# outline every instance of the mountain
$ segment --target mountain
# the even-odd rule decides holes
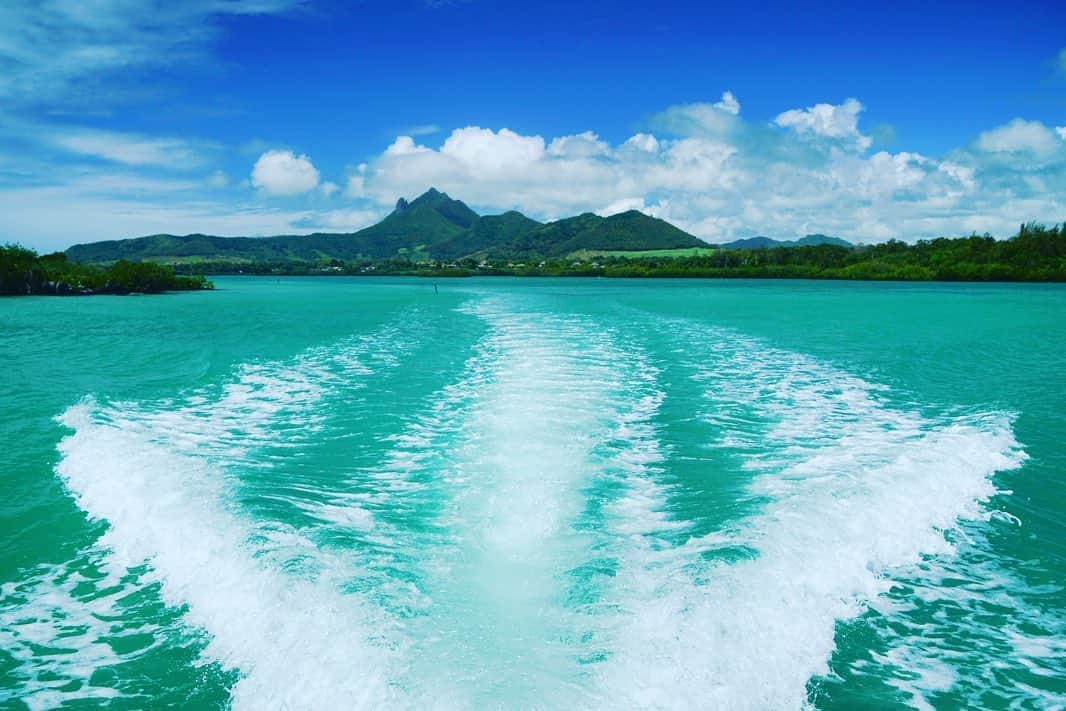
[[[826,244],[851,248],[855,246],[851,243],[842,239],[821,234],[811,234],[794,241],[787,241],[777,240],[764,236],[741,239],[718,245],[720,248],[740,250],[787,247],[804,246],[812,246]]]
[[[812,246],[825,244],[839,246],[851,249],[856,245],[846,240],[822,234],[809,234],[793,243],[794,246]]]
[[[706,247],[707,243],[662,220],[632,210],[605,218],[589,213],[548,223],[518,236],[508,243],[498,244],[488,250],[488,256],[505,257],[532,257],[536,256],[561,257],[580,250],[627,251],[697,247]]]
[[[446,194],[432,188],[411,202],[401,198],[393,212],[380,222],[351,235],[340,236],[354,245],[366,256],[374,258],[384,258],[396,256],[402,248],[414,252],[420,249],[431,249],[435,245],[453,240],[469,230],[479,219],[479,215],[461,201],[452,199]]]
[[[456,259],[495,249],[506,252],[506,245],[512,245],[524,235],[543,227],[541,223],[526,216],[519,212],[513,210],[502,214],[479,217],[469,228],[453,238],[438,245],[437,251],[441,259]]]
[[[752,249],[771,248],[781,246],[785,246],[785,243],[763,236],[758,236],[750,238],[740,239],[730,242],[718,245],[720,247],[724,249]]]
[[[286,235],[267,237],[220,237],[198,234],[180,236],[160,235],[76,245],[66,251],[68,258],[80,262],[112,262],[119,259],[169,261],[196,258],[205,260],[239,262],[262,261],[314,261],[334,259],[386,258],[416,251],[420,247],[448,241],[469,230],[480,216],[460,201],[453,199],[432,188],[414,201],[400,200],[393,212],[377,224],[355,233],[316,233],[308,235]]]
[[[562,257],[579,250],[645,250],[708,246],[704,242],[666,222],[634,211],[603,217],[590,213],[543,224],[516,211],[482,217],[462,202],[432,188],[411,202],[401,198],[393,211],[379,223],[354,233],[323,233],[261,237],[221,237],[199,234],[179,236],[167,234],[75,245],[65,251],[70,260],[87,263],[112,262],[119,260],[254,262],[380,259],[404,256],[420,259],[452,260],[466,257],[519,258]]]

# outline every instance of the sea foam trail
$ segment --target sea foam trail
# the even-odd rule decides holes
[[[89,400],[69,409],[59,420],[75,432],[62,440],[57,471],[85,513],[110,525],[98,544],[111,551],[111,565],[131,568],[147,562],[167,604],[185,609],[184,622],[208,633],[207,656],[242,674],[232,693],[234,708],[321,708],[342,705],[349,708],[375,708],[400,703],[390,682],[403,642],[392,619],[379,608],[341,590],[354,572],[349,559],[320,550],[292,527],[252,519],[237,506],[230,468],[242,464],[251,450],[276,446],[279,435],[290,445],[321,430],[325,416],[320,405],[361,386],[354,376],[372,372],[367,363],[391,365],[389,353],[402,353],[403,344],[388,327],[377,334],[307,351],[290,362],[246,365],[216,395],[206,390],[183,402],[153,407],[129,403],[101,406]],[[314,558],[314,565],[295,568],[288,563],[301,556]]]
[[[595,450],[616,432],[616,421],[632,399],[625,389],[632,363],[607,331],[581,319],[538,313],[502,299],[485,299],[467,308],[491,327],[471,365],[468,381],[479,384],[471,398],[452,414],[459,423],[446,449],[444,503],[439,518],[440,539],[422,556],[430,607],[426,615],[413,621],[418,630],[409,684],[420,701],[435,708],[477,708],[494,706],[560,708],[589,703],[580,659],[586,614],[569,603],[573,572],[593,557],[593,538],[576,526],[584,514],[588,486],[603,474]]]
[[[891,572],[919,561],[923,555],[952,554],[944,532],[955,528],[959,520],[985,517],[981,504],[994,494],[993,473],[1018,466],[1024,460],[1005,416],[992,416],[933,422],[916,413],[887,407],[878,397],[878,387],[802,355],[781,351],[726,331],[688,333],[683,345],[712,405],[707,414],[722,447],[741,451],[753,476],[749,490],[763,504],[754,515],[728,523],[722,530],[673,549],[635,549],[625,557],[619,578],[637,582],[619,586],[616,594],[621,613],[611,633],[613,654],[600,670],[600,688],[621,706],[645,708],[798,708],[807,704],[809,679],[827,673],[837,623],[854,617],[892,585]],[[749,548],[752,557],[735,562],[714,559],[716,549]],[[614,525],[620,531],[633,524],[630,516],[620,516]]]

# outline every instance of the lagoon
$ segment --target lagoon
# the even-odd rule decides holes
[[[220,277],[215,291],[156,296],[0,300],[0,434],[5,494],[0,511],[0,700],[17,708],[51,708],[78,700],[106,701],[114,707],[291,708],[790,708],[1051,706],[1066,703],[1066,527],[1066,367],[1066,288],[1060,285],[510,278],[414,279]]]

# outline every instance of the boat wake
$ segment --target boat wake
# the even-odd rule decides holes
[[[143,568],[137,586],[152,586],[188,629],[203,632],[203,659],[235,672],[234,708],[415,707],[799,708],[811,702],[830,667],[841,627],[888,602],[899,581],[931,561],[953,561],[961,525],[988,520],[994,473],[1019,466],[1025,459],[1004,413],[934,414],[894,400],[893,392],[830,365],[736,333],[687,323],[602,323],[580,314],[560,315],[535,300],[472,297],[460,311],[476,336],[453,344],[462,365],[456,378],[421,391],[396,430],[355,430],[370,407],[388,407],[391,378],[409,377],[412,355],[434,335],[407,324],[307,352],[285,363],[247,364],[220,386],[165,403],[79,402],[59,418],[73,432],[62,441],[57,472],[88,517],[108,523],[98,545],[115,575]],[[699,393],[691,429],[701,438],[695,480],[675,474],[679,454],[668,435],[678,383]],[[86,677],[108,654],[90,622],[76,659],[61,675]],[[377,452],[372,461],[338,471],[324,464],[323,441]],[[63,587],[46,575],[22,600],[22,612]],[[733,497],[729,507],[693,507],[693,490]],[[28,644],[29,628],[4,638],[5,644]],[[42,706],[56,701],[54,685],[40,687]],[[667,363],[652,342],[684,355]],[[35,631],[46,639],[62,614]],[[917,704],[922,690],[898,689]]]

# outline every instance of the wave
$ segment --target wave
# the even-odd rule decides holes
[[[74,433],[62,440],[57,471],[86,514],[109,524],[99,544],[116,570],[140,567],[190,628],[205,630],[204,657],[240,674],[232,690],[234,707],[468,707],[795,708],[810,704],[829,671],[841,626],[884,604],[918,565],[955,559],[962,523],[986,521],[996,473],[1025,461],[1007,413],[938,414],[893,400],[892,391],[823,362],[723,329],[696,327],[691,322],[606,324],[580,315],[555,313],[536,300],[480,295],[460,309],[485,327],[471,349],[448,343],[465,358],[459,376],[413,403],[399,432],[376,431],[389,451],[380,459],[327,478],[291,478],[284,465],[325,439],[363,436],[346,417],[380,396],[365,385],[385,371],[400,373],[417,346],[435,335],[408,323],[304,353],[289,362],[247,364],[221,385],[166,403],[79,403],[59,418]],[[671,475],[676,453],[667,437],[675,388],[700,391],[698,429],[708,440],[701,485],[713,490],[726,475],[747,477],[740,499],[720,518],[678,503],[689,484]],[[927,664],[926,682],[897,690],[913,701],[952,681],[951,671]],[[883,650],[866,664],[907,665],[907,652]],[[1040,645],[1031,635],[1017,644]]]
[[[826,687],[843,684],[850,680],[883,683],[897,691],[911,706],[933,708],[947,693],[968,707],[1017,707],[1032,704],[1046,709],[1066,706],[1066,696],[1057,682],[1066,676],[1066,623],[1054,611],[1053,598],[1062,592],[1060,583],[1033,583],[1006,567],[994,553],[990,534],[1022,524],[1003,515],[993,517],[991,527],[979,519],[961,525],[954,538],[957,555],[950,557],[932,557],[894,575],[893,589],[872,603],[862,622],[868,633],[868,646],[849,655],[832,679],[825,680]]]
[[[747,493],[757,505],[753,514],[726,522],[720,529],[649,558],[636,558],[632,576],[642,582],[619,590],[624,612],[614,632],[614,654],[602,670],[601,685],[623,706],[647,708],[797,708],[809,703],[809,680],[828,673],[838,623],[856,617],[893,586],[892,573],[930,556],[950,556],[954,549],[945,532],[956,529],[960,520],[987,517],[982,504],[995,494],[992,474],[1019,466],[1026,458],[1012,434],[1009,417],[997,413],[935,422],[914,411],[890,407],[879,396],[885,389],[802,355],[774,349],[761,342],[723,330],[695,331],[678,328],[697,382],[704,388],[709,407],[704,415],[716,439],[709,444],[736,453],[735,463],[753,473]]]
[[[8,672],[18,685],[0,692],[0,700],[17,698],[32,710],[57,708],[69,697],[72,685],[80,699],[91,699],[102,703],[128,694],[119,689],[89,682],[98,669],[114,669],[147,655],[167,642],[178,643],[155,614],[150,621],[131,613],[131,582],[139,592],[145,587],[138,577],[106,565],[106,551],[95,547],[80,555],[72,564],[39,566],[25,573],[20,581],[0,585],[0,646],[17,666]],[[127,650],[120,655],[115,648],[121,645]]]
[[[330,410],[321,406],[362,388],[358,378],[397,364],[407,344],[398,328],[387,327],[378,332],[307,351],[288,362],[244,364],[218,390],[202,389],[180,402],[99,404],[90,398],[68,409],[58,420],[74,432],[58,445],[62,458],[55,469],[88,517],[106,521],[109,526],[97,544],[110,552],[110,564],[120,569],[150,565],[145,578],[159,583],[163,601],[183,611],[186,625],[209,633],[205,656],[242,674],[232,690],[234,707],[347,705],[365,708],[396,704],[396,692],[388,680],[402,642],[394,621],[380,609],[346,590],[346,584],[356,572],[348,555],[320,548],[290,524],[256,519],[241,507],[234,467],[271,466],[252,452],[296,446],[321,434]]]
[[[470,363],[462,403],[452,400],[445,419],[453,424],[441,459],[437,539],[421,551],[425,589],[432,606],[417,621],[412,669],[407,682],[415,697],[433,706],[463,708],[502,704],[517,707],[571,707],[589,700],[582,661],[587,649],[588,611],[573,603],[580,570],[598,556],[593,533],[582,529],[590,490],[603,475],[598,449],[619,435],[618,420],[638,399],[627,386],[635,365],[632,354],[619,347],[615,334],[577,317],[555,317],[506,300],[484,299],[466,308],[491,327]]]

